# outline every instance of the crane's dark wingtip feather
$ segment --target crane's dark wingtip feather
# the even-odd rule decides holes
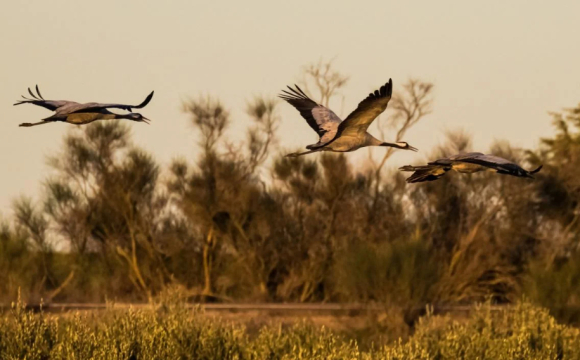
[[[379,91],[382,98],[383,97],[391,97],[392,93],[392,80],[393,79],[389,78],[389,81],[382,86],[381,86]]]
[[[298,90],[297,91],[298,87],[295,83],[294,85],[296,88],[296,89],[289,87],[288,87],[294,95],[292,95],[298,98],[304,98],[304,97]]]
[[[285,90],[281,90],[284,91],[286,93],[290,94],[291,96],[296,97],[296,91],[288,85],[287,84],[287,88],[291,91],[289,92]]]
[[[540,165],[539,167],[529,172],[530,174],[534,174],[538,172],[542,169],[543,165]]]
[[[286,95],[291,97],[295,97],[296,95],[284,89],[280,91],[282,92],[282,93]]]
[[[33,93],[30,88],[29,86],[28,90],[29,94],[35,99],[39,100]]]
[[[146,98],[142,103],[136,106],[132,106],[131,108],[142,108],[146,106],[151,100],[153,96],[154,92],[153,90]]]
[[[36,83],[35,89],[36,87],[36,91],[38,95],[40,98],[40,99],[44,100],[44,99],[39,90],[39,88],[37,84]]]
[[[283,90],[282,91],[288,94],[294,99],[300,99],[305,100],[310,99],[305,95],[303,94],[296,89],[291,88],[293,87],[288,86],[287,87],[290,91],[290,92]],[[295,86],[299,89],[297,85],[295,83]]]
[[[308,97],[302,89],[296,84],[295,85],[295,86],[299,91],[305,98],[309,98]]]

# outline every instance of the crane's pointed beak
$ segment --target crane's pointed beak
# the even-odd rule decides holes
[[[407,149],[415,152],[418,152],[418,149],[412,146],[410,146],[409,144]]]
[[[143,116],[142,118],[142,122],[144,122],[149,125],[150,125],[150,122],[151,120]]]

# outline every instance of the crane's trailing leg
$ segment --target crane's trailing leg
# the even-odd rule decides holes
[[[312,150],[308,151],[300,153],[293,153],[285,155],[285,157],[297,157],[312,153],[322,151],[320,150]]]
[[[53,122],[51,121],[46,121],[45,120],[35,123],[22,123],[18,126],[21,127],[30,127],[45,124]]]

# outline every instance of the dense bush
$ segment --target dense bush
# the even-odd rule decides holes
[[[65,314],[61,316],[34,314],[23,309],[21,304],[14,306],[11,312],[0,320],[0,358],[7,359],[247,359],[487,359],[580,359],[580,331],[559,324],[544,310],[525,303],[521,303],[493,313],[488,305],[477,307],[467,319],[457,321],[447,317],[429,315],[419,320],[415,333],[407,342],[399,341],[389,345],[364,351],[360,349],[355,341],[347,339],[328,330],[303,323],[287,327],[271,325],[263,328],[256,334],[249,334],[243,326],[226,323],[205,316],[198,310],[187,309],[179,304],[142,310],[107,310],[98,314],[90,313]]]

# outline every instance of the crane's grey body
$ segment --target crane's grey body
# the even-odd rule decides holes
[[[295,107],[311,127],[319,136],[319,142],[306,146],[309,151],[305,152],[288,154],[287,156],[295,157],[321,151],[342,152],[348,152],[357,150],[362,147],[373,146],[385,146],[408,150],[417,151],[417,149],[404,142],[388,143],[377,139],[366,131],[375,118],[385,110],[392,95],[392,79],[386,84],[363,100],[353,112],[343,121],[331,110],[317,103],[310,98],[295,84],[296,90],[288,86],[289,91],[284,90],[280,97]]]
[[[483,171],[492,171],[497,173],[519,177],[533,178],[533,174],[537,173],[542,167],[541,165],[537,168],[531,171],[527,171],[516,164],[503,158],[493,155],[476,152],[458,154],[431,162],[423,166],[415,166],[407,165],[398,169],[402,171],[415,171],[406,181],[412,183],[437,180],[444,175],[448,171],[453,170],[462,173],[473,173]]]
[[[383,142],[375,138],[366,131],[362,136],[341,136],[327,145],[323,144],[318,148],[322,151],[345,152],[349,152],[357,150],[363,147],[370,146],[381,146]],[[316,148],[317,144],[314,144],[314,148]]]
[[[92,102],[84,104],[72,101],[62,100],[45,100],[39,92],[38,86],[36,86],[36,96],[29,88],[28,91],[32,98],[27,98],[23,96],[24,99],[13,105],[28,104],[34,104],[55,112],[52,116],[48,117],[37,123],[25,123],[18,125],[24,127],[29,127],[54,122],[66,122],[78,125],[87,124],[97,120],[124,119],[148,123],[148,119],[138,113],[120,114],[111,113],[108,109],[115,108],[126,110],[130,112],[135,108],[143,108],[150,102],[155,92],[151,92],[141,104],[137,105],[131,105],[111,103],[100,103]]]

